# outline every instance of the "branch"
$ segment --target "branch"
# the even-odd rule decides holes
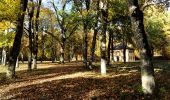
[[[45,31],[45,33],[49,34],[51,36],[57,41],[60,43],[60,40],[54,35],[50,32],[49,31]]]
[[[75,31],[79,24],[76,24],[71,31],[69,35],[66,39],[70,38],[70,37]]]
[[[143,11],[148,7],[154,5],[159,5],[164,4],[169,0],[161,1],[162,2],[152,1],[153,0],[145,2],[143,6],[141,8],[142,12]]]
[[[53,6],[54,9],[56,13],[58,23],[59,23],[60,28],[62,28],[62,26],[61,22],[59,18],[59,15],[57,13],[58,13],[58,9],[54,3],[55,2],[50,2]]]

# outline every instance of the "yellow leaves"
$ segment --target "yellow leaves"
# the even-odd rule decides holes
[[[10,21],[4,21],[0,22],[0,30],[5,30],[11,28],[15,28],[15,25],[14,24],[9,22]]]
[[[16,20],[18,12],[19,12],[19,0],[1,0],[0,3],[0,20],[4,20],[2,19],[7,20]]]

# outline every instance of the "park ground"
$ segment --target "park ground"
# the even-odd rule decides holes
[[[100,75],[100,68],[99,63],[96,63],[93,70],[88,70],[84,68],[82,62],[69,62],[71,63],[66,62],[64,65],[56,63],[45,62],[41,64],[38,64],[38,69],[30,72],[26,72],[27,64],[20,64],[20,67],[16,69],[18,71],[16,72],[17,76],[15,80],[9,80],[5,78],[6,66],[0,66],[0,99],[16,99],[20,100],[21,99],[34,100],[40,99],[44,100],[48,99],[61,100],[67,99],[66,100],[72,99],[70,100],[145,100],[149,99],[160,100],[170,100],[170,61],[154,61],[155,71],[156,91],[153,96],[144,96],[141,86],[140,75],[140,70],[139,63],[128,63],[124,64],[120,63],[115,63],[107,67],[107,75]]]

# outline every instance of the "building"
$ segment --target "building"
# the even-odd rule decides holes
[[[123,45],[121,44],[117,45],[113,50],[113,61],[118,62],[123,62],[124,61],[123,58]],[[126,62],[134,62],[135,60],[135,56],[134,49],[128,46],[126,48],[126,54],[125,52],[126,56]]]

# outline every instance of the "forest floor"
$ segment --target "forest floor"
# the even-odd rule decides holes
[[[38,69],[27,73],[26,68],[27,64],[21,64],[16,73],[17,75],[16,79],[12,80],[5,79],[5,75],[6,67],[0,66],[0,99],[25,99],[32,100],[43,99],[68,100],[68,99],[75,100],[114,100],[136,100],[147,99],[149,98],[159,100],[170,100],[170,62],[166,61],[155,61],[154,65],[155,67],[155,71],[156,91],[154,96],[144,96],[141,89],[140,72],[139,63],[125,63],[127,64],[117,63],[107,67],[107,75],[101,75],[99,65],[97,62],[93,70],[88,70],[84,68],[82,62],[75,62],[67,63],[63,65],[62,64],[46,62],[42,64],[38,64]]]

